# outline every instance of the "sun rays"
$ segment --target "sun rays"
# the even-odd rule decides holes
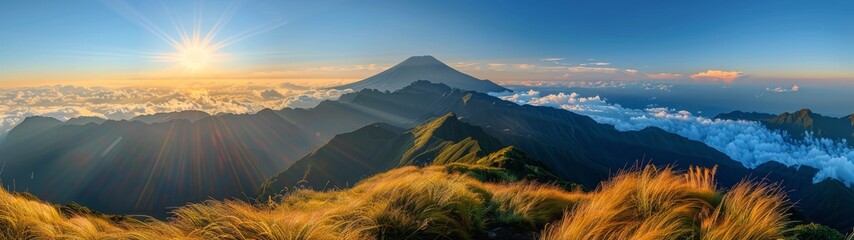
[[[227,47],[277,28],[287,23],[287,21],[273,22],[252,27],[234,34],[227,35],[221,34],[240,7],[237,2],[232,1],[220,11],[215,19],[204,18],[203,6],[201,1],[195,2],[193,13],[183,15],[192,15],[192,19],[188,20],[179,18],[174,9],[164,7],[159,12],[167,17],[173,31],[168,31],[161,25],[170,25],[154,22],[152,18],[143,14],[125,1],[109,1],[104,2],[117,13],[140,27],[170,47],[168,51],[142,51],[132,55],[123,54],[123,56],[144,59],[152,62],[172,64],[165,71],[195,74],[209,74],[217,68],[217,64],[230,63],[235,55],[245,55],[238,52],[228,53],[224,51]]]

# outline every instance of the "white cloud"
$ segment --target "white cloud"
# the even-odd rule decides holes
[[[380,69],[384,69],[384,67],[379,67],[375,64],[369,64],[365,65],[353,65],[352,70],[357,71],[362,70],[366,70],[375,71]]]
[[[666,73],[649,73],[645,74],[646,77],[650,79],[673,79],[682,77],[682,75],[677,73],[668,73],[664,72]]]
[[[766,91],[774,93],[781,93],[792,92],[796,92],[801,88],[797,85],[794,85],[790,88],[777,87],[775,88],[766,88]]]
[[[280,99],[284,97],[283,95],[274,89],[270,89],[262,91],[261,91],[259,95],[264,99],[267,100],[271,100]]]
[[[578,66],[574,67],[571,67],[567,69],[571,72],[581,72],[606,73],[614,73],[618,71],[620,69],[615,68],[603,67],[591,67]]]
[[[711,119],[694,115],[687,111],[664,108],[651,108],[642,110],[625,108],[617,104],[611,104],[598,97],[582,97],[575,93],[567,94],[561,93],[542,96],[536,91],[501,94],[492,94],[503,99],[521,104],[548,106],[564,109],[589,116],[598,122],[613,125],[620,131],[640,130],[647,127],[658,127],[666,131],[680,135],[690,139],[700,141],[724,153],[748,167],[753,168],[763,163],[774,161],[790,166],[808,166],[820,169],[813,181],[820,181],[828,178],[839,179],[850,186],[854,184],[854,150],[843,141],[838,142],[806,136],[804,140],[796,140],[782,132],[769,130],[758,122]]]
[[[298,107],[303,108],[312,107],[325,99],[336,99],[345,93],[352,92],[351,90],[288,88],[292,84],[286,84],[279,89],[258,89],[251,85],[235,85],[206,89],[202,88],[194,89],[134,88],[122,88],[116,89],[93,87],[55,86],[0,89],[0,136],[5,135],[8,131],[27,117],[37,115],[53,117],[63,121],[80,116],[93,116],[110,119],[127,119],[144,114],[190,110],[201,110],[212,114],[221,113],[253,113],[265,108],[280,109],[286,107]]]
[[[507,64],[501,63],[491,63],[487,64],[491,70],[499,71],[503,71],[507,69]]]
[[[709,70],[705,72],[700,72],[690,75],[690,78],[696,80],[701,80],[714,82],[721,81],[726,84],[730,84],[739,78],[743,76],[741,72],[733,71]]]
[[[532,70],[536,68],[537,67],[536,65],[528,64],[514,64],[515,68],[519,70]]]
[[[554,62],[558,62],[564,59],[565,58],[545,58],[540,60],[543,60],[541,61]]]
[[[310,89],[310,87],[296,84],[288,82],[283,82],[278,85],[278,86],[282,88],[294,90],[305,90]]]

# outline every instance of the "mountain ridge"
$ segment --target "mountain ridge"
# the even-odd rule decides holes
[[[714,118],[724,119],[757,121],[770,129],[778,130],[787,132],[793,137],[799,139],[803,139],[809,131],[814,137],[827,138],[835,140],[846,140],[849,146],[854,147],[854,114],[838,118],[825,116],[813,112],[809,109],[805,108],[791,113],[787,112],[777,115],[765,113],[745,113],[738,111],[718,115]]]
[[[416,127],[406,130],[396,128],[388,130],[383,123],[372,124],[348,133],[340,134],[321,147],[296,162],[288,168],[267,179],[261,187],[260,200],[291,189],[308,188],[319,190],[346,188],[367,177],[396,168],[407,166],[454,165],[455,171],[464,172],[472,170],[473,166],[512,169],[510,173],[519,178],[530,177],[536,179],[549,178],[556,182],[558,178],[552,174],[550,170],[527,157],[523,152],[511,146],[505,146],[478,127],[460,121],[454,113],[450,113],[436,117]],[[528,169],[544,169],[530,171]]]

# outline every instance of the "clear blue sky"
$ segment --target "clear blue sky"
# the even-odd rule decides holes
[[[239,1],[214,42],[241,36],[247,37],[216,50],[214,54],[228,56],[206,64],[206,68],[228,73],[230,77],[261,72],[277,77],[306,77],[313,74],[331,77],[363,77],[412,55],[433,55],[479,77],[501,80],[528,80],[652,78],[690,79],[692,75],[710,70],[732,72],[742,79],[835,79],[830,81],[854,85],[854,1],[683,1],[468,1]],[[66,76],[86,77],[113,74],[163,72],[187,61],[185,56],[172,56],[179,52],[145,27],[145,19],[172,38],[180,38],[170,17],[192,30],[194,17],[199,16],[203,36],[233,2],[227,1],[112,1],[10,0],[0,2],[0,81]],[[697,76],[695,80],[718,78],[718,72]],[[353,66],[376,64],[373,70]],[[165,61],[155,56],[170,55]]]

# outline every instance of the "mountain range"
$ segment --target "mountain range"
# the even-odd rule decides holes
[[[833,139],[834,140],[846,140],[849,146],[854,147],[854,114],[837,118],[825,116],[815,113],[808,109],[803,109],[790,113],[786,112],[778,115],[764,113],[735,111],[728,113],[720,114],[715,117],[721,119],[740,120],[757,121],[770,129],[785,131],[795,138],[802,139],[808,132],[812,134],[816,137]]]

